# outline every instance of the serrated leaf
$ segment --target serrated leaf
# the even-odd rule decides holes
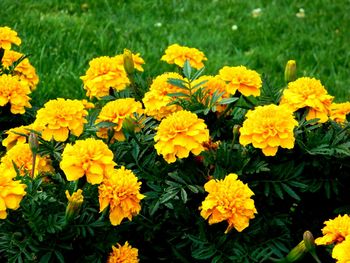
[[[295,191],[286,184],[285,183],[281,183],[281,185],[285,192],[293,198],[299,201],[300,201],[300,197],[297,195]]]
[[[220,105],[224,105],[232,103],[238,100],[240,98],[234,97],[230,98],[223,98],[219,103]]]
[[[190,80],[191,80],[191,82],[197,79],[203,72],[205,68],[206,67],[203,67],[201,68],[194,74]]]
[[[186,90],[189,90],[188,86],[187,86],[185,81],[180,79],[168,78],[167,82],[170,84]]]
[[[183,71],[184,76],[188,79],[191,79],[191,71],[192,69],[190,63],[188,59],[187,58],[184,64]]]
[[[161,204],[165,203],[174,197],[178,194],[179,190],[177,189],[178,190],[171,191],[164,194],[162,196],[159,201],[160,201]]]

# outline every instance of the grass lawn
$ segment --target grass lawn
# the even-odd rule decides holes
[[[80,78],[88,67],[88,61],[95,57],[122,53],[125,47],[140,53],[146,62],[144,75],[152,77],[175,68],[159,60],[168,45],[174,43],[198,48],[204,52],[208,58],[205,74],[216,74],[223,65],[237,66],[241,64],[265,74],[271,84],[282,86],[284,66],[289,59],[296,59],[299,76],[311,76],[320,79],[327,88],[330,94],[335,96],[338,102],[349,100],[350,96],[350,38],[349,1],[343,0],[293,1],[274,0],[270,1],[218,0],[205,1],[173,0],[116,1],[108,0],[20,0],[0,0],[0,26],[9,26],[18,32],[22,40],[21,53],[30,54],[30,61],[36,68],[40,78],[40,84],[32,96],[33,104],[39,106],[48,100],[56,97],[81,98],[85,96]],[[252,11],[257,8],[261,8],[260,16],[253,18]],[[305,10],[305,17],[301,18],[296,16],[301,7]]]

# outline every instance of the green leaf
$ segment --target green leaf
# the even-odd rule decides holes
[[[186,203],[187,201],[187,193],[182,187],[181,189],[181,193],[180,191],[182,201],[184,202],[182,203]]]
[[[219,104],[224,105],[232,103],[238,100],[240,98],[234,97],[230,98],[223,98],[219,103]]]
[[[48,252],[42,257],[40,259],[39,263],[49,263],[52,255],[52,254],[51,250],[50,252]]]
[[[203,67],[201,68],[194,74],[190,80],[191,80],[191,82],[197,79],[203,72],[205,68],[206,67]]]
[[[184,76],[188,79],[191,79],[191,69],[192,69],[188,59],[187,58],[184,64],[183,71]]]
[[[281,185],[285,192],[293,198],[299,201],[300,201],[300,197],[297,195],[295,191],[286,184],[285,183],[281,183]]]
[[[159,201],[160,201],[161,204],[165,203],[177,195],[179,191],[179,189],[172,191],[170,191],[162,195]]]
[[[188,86],[185,84],[187,84],[186,81],[179,79],[172,78],[168,78],[167,82],[170,84],[186,90],[189,90]]]

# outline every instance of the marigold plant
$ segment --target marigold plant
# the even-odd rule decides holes
[[[58,99],[49,101],[45,103],[44,107],[38,110],[35,122],[34,123],[35,126],[39,127],[42,133],[42,138],[47,141],[53,139],[57,141],[66,141],[70,133],[76,136],[81,135],[83,131],[84,123],[87,123],[86,117],[88,113],[85,109],[84,105],[81,101],[77,100],[72,100],[68,99],[58,98]]]
[[[178,111],[182,109],[179,105],[168,105],[173,101],[172,97],[167,95],[170,94],[180,92],[186,92],[185,90],[178,87],[169,83],[168,81],[170,78],[175,79],[183,80],[183,78],[179,73],[165,73],[155,78],[152,83],[149,90],[145,95],[142,101],[145,107],[145,114],[153,117],[158,120],[160,120],[165,117],[174,112]]]
[[[99,186],[99,195],[100,213],[104,210],[109,206],[110,208],[109,217],[112,225],[119,225],[124,218],[128,218],[131,222],[133,216],[137,215],[141,209],[140,202],[145,196],[140,193],[141,182],[138,182],[138,180],[131,170],[126,169],[123,166],[119,169],[117,169],[110,173],[108,175]]]
[[[254,200],[250,198],[254,194],[248,186],[238,179],[236,174],[231,173],[222,180],[218,180],[212,179],[203,186],[208,195],[202,203],[200,208],[202,217],[209,220],[209,224],[218,223],[224,221],[228,221],[228,226],[225,232],[226,234],[233,228],[240,232],[249,226],[249,220],[254,218],[254,215],[257,211],[254,204]]]
[[[314,78],[302,77],[292,82],[288,83],[288,87],[284,91],[279,105],[284,105],[293,111],[304,108],[308,109],[308,113],[306,117],[307,120],[318,118],[320,123],[327,122],[333,97],[328,94],[327,91],[321,83],[320,81]]]
[[[259,74],[256,71],[248,69],[244,66],[230,67],[226,66],[219,70],[219,77],[227,83],[227,90],[230,94],[234,95],[237,90],[244,96],[260,96],[260,90],[262,85],[262,81]]]
[[[157,129],[157,133],[154,138],[155,142],[156,142],[155,147],[159,155],[163,155],[163,157],[168,163],[172,163],[176,161],[176,158],[188,158],[190,151],[195,155],[199,155],[204,150],[203,143],[208,142],[209,140],[209,131],[203,120],[198,118],[195,114],[188,111],[180,111],[172,114],[163,120],[162,121]]]
[[[0,48],[7,50],[11,49],[11,45],[14,44],[18,46],[21,44],[21,39],[18,37],[17,32],[6,26],[4,27],[0,27]]]
[[[192,68],[199,69],[203,67],[204,67],[203,61],[207,60],[203,52],[195,48],[190,48],[185,46],[181,46],[177,44],[172,44],[174,45],[171,45],[165,50],[165,54],[163,55],[161,59],[169,64],[175,64],[180,67],[183,67],[186,60],[188,60]]]
[[[20,182],[22,181],[14,180],[11,176],[7,176],[2,172],[4,172],[3,167],[4,166],[0,165],[0,174],[1,172],[0,181],[0,219],[5,219],[7,216],[7,209],[17,210],[22,199],[26,194],[25,190],[27,186],[24,184]]]
[[[24,58],[14,69],[13,74],[19,76],[19,78],[29,86],[32,91],[35,89],[39,81],[39,78],[34,67],[31,65],[28,58]],[[5,68],[9,69],[10,66],[13,66],[13,64],[24,56],[24,54],[14,51],[10,50],[6,50],[2,59],[2,63]]]
[[[107,263],[137,263],[139,262],[138,255],[138,249],[131,247],[127,241],[126,241],[124,245],[123,246],[118,243],[117,246],[118,247],[112,246],[112,251],[109,256],[107,260]]]
[[[131,119],[135,119],[134,113],[140,114],[143,112],[141,103],[136,101],[132,98],[126,98],[124,99],[118,99],[114,101],[108,102],[101,110],[96,121],[96,124],[103,122],[110,122],[116,124],[112,129],[114,133],[113,135],[113,139],[120,141],[126,140],[122,129],[124,121],[128,118]],[[108,128],[100,128],[98,132],[97,131],[97,136],[101,138],[108,138]]]
[[[250,110],[246,115],[247,119],[243,122],[243,126],[240,130],[240,135],[239,140],[241,144],[245,146],[251,143],[256,148],[260,148],[265,156],[275,156],[279,146],[283,148],[292,149],[294,146],[295,137],[293,132],[298,123],[294,118],[292,113],[288,108],[270,104],[272,105],[260,106],[256,107],[254,110]]]
[[[31,104],[29,103],[30,97],[28,96],[31,92],[29,86],[25,82],[21,81],[18,76],[13,76],[4,74],[0,76],[0,106],[4,106],[9,102],[11,106],[11,113],[16,114],[25,114],[25,107],[31,108]]]
[[[67,144],[62,154],[62,159],[60,163],[60,167],[65,174],[68,181],[72,181],[77,180],[85,175],[88,182],[92,184],[100,184],[104,177],[108,177],[111,172],[116,164],[113,160],[113,153],[103,141],[92,138],[89,138],[84,140],[77,140],[74,145],[70,144]]]

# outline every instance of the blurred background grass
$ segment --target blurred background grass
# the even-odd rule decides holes
[[[165,71],[170,71],[174,68],[159,60],[167,46],[174,43],[198,48],[204,52],[208,58],[205,74],[216,74],[223,65],[244,65],[265,75],[272,85],[283,86],[283,73],[285,63],[290,59],[296,59],[298,67],[298,76],[309,76],[319,78],[338,102],[350,99],[350,18],[350,0],[325,0],[311,1],[273,0],[269,1],[257,0],[216,0],[206,1],[172,0],[117,1],[107,0],[20,0],[0,0],[0,26],[9,26],[18,32],[22,42],[21,48],[14,48],[30,56],[30,61],[36,68],[40,78],[40,83],[33,95],[32,104],[39,106],[48,100],[56,97],[73,98],[81,98],[85,96],[80,76],[84,75],[92,58],[105,55],[111,56],[123,52],[124,47],[139,52],[146,62],[144,76],[153,77]],[[261,8],[260,16],[252,16],[252,10]],[[300,12],[300,8],[304,9],[304,15]]]

